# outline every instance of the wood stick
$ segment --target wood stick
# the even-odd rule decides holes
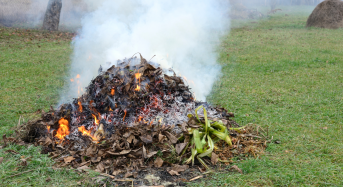
[[[26,173],[33,171],[34,169],[26,171],[16,174],[12,175],[6,178],[9,178],[20,175]]]
[[[17,127],[17,129],[20,125],[21,120],[22,116],[20,116]]]

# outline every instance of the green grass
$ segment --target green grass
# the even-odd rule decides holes
[[[191,183],[190,186],[342,186],[343,170],[343,140],[342,135],[343,119],[342,115],[343,105],[343,77],[342,30],[317,29],[304,27],[308,14],[297,14],[284,11],[256,23],[245,22],[239,24],[224,38],[219,49],[219,59],[223,67],[222,75],[208,98],[212,103],[221,105],[236,114],[236,121],[243,124],[252,122],[269,129],[269,134],[276,140],[280,140],[281,144],[270,143],[265,154],[256,159],[241,160],[234,163],[243,170],[244,175],[230,172],[223,172],[211,175],[197,183]],[[43,33],[39,31],[31,31],[0,28],[0,65],[0,132],[10,134],[22,114],[26,120],[31,116],[35,116],[38,109],[46,110],[57,102],[60,90],[65,83],[64,77],[69,66],[70,40],[67,36],[59,36],[60,33]],[[12,145],[0,150],[0,157],[4,157],[4,161],[0,165],[0,178],[3,186],[43,186],[47,185],[61,186],[76,185],[77,181],[92,177],[69,170],[54,170],[50,159],[45,155],[39,155],[40,148],[16,146]],[[32,157],[25,169],[17,166],[21,156]],[[32,169],[35,171],[10,178],[8,176]],[[16,155],[4,151],[10,148],[20,153]],[[51,178],[51,182],[46,182],[47,177]]]
[[[71,53],[70,43],[72,35],[71,33],[51,33],[34,30],[16,29],[12,29],[0,27],[0,47],[1,51],[0,56],[0,134],[13,134],[13,127],[17,125],[20,116],[23,116],[25,121],[38,115],[40,109],[47,110],[59,100],[59,92],[65,83],[64,76],[66,76],[70,61],[69,57]],[[0,157],[5,158],[0,165],[0,186],[44,186],[48,185],[55,186],[69,186],[76,185],[78,181],[84,180],[89,175],[81,175],[75,172],[64,169],[59,169],[55,170],[52,166],[54,162],[45,155],[40,155],[40,148],[32,146],[27,147],[15,145],[0,149]],[[21,157],[27,158],[31,156],[26,167],[20,167],[17,165],[20,161]],[[33,171],[9,178],[7,177],[29,170]],[[6,150],[16,150],[18,154],[7,153]],[[45,181],[49,178],[51,178],[50,182]]]
[[[333,30],[312,28],[308,29],[304,27],[307,17],[299,15],[284,16],[279,14],[255,24],[244,23],[244,27],[233,29],[229,35],[225,37],[220,48],[220,60],[223,67],[221,80],[217,82],[209,99],[213,103],[221,105],[237,115],[236,120],[244,124],[251,122],[269,129],[269,134],[273,136],[274,140],[280,140],[281,144],[270,144],[266,150],[266,154],[257,159],[250,159],[236,163],[245,174],[225,173],[215,174],[199,183],[203,186],[308,186],[343,186],[343,140],[342,136],[343,116],[343,75],[342,30]]]

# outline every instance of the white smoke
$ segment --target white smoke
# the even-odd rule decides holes
[[[228,16],[229,5],[228,0],[204,0],[200,1],[194,0],[146,0],[142,1],[134,0],[101,0],[89,7],[93,7],[95,10],[86,15],[82,21],[82,28],[73,43],[74,51],[72,57],[71,74],[71,78],[75,78],[77,74],[81,74],[79,80],[82,87],[86,87],[93,78],[97,75],[99,66],[102,65],[104,69],[109,67],[108,62],[116,63],[117,59],[122,59],[126,57],[130,57],[138,51],[148,60],[154,55],[156,55],[152,61],[159,63],[164,68],[173,68],[177,75],[181,75],[187,78],[187,82],[196,96],[196,100],[205,100],[207,95],[210,93],[213,84],[220,74],[221,68],[216,61],[217,60],[216,47],[219,43],[222,36],[228,32],[230,23]],[[63,93],[60,104],[71,100],[69,99],[78,97],[78,87],[74,81],[65,95]],[[88,1],[93,3],[96,1]]]

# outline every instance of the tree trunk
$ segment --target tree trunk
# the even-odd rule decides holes
[[[62,5],[62,0],[49,0],[43,23],[43,28],[44,30],[57,31],[59,26],[60,16]]]

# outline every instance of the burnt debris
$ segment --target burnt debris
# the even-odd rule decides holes
[[[228,133],[232,138],[232,146],[228,146],[224,141],[216,141],[216,148],[213,153],[217,159],[213,164],[219,160],[224,164],[228,164],[232,157],[247,154],[255,156],[262,153],[266,145],[266,135],[261,136],[252,126],[241,127],[231,119],[234,115],[223,108],[214,107],[204,102],[196,101],[192,92],[183,78],[175,75],[174,71],[164,70],[156,64],[149,63],[142,56],[128,59],[114,65],[105,71],[101,68],[97,77],[91,82],[82,96],[74,99],[71,103],[63,104],[57,109],[52,109],[47,112],[42,112],[41,118],[22,125],[17,130],[20,139],[11,139],[17,143],[32,143],[43,146],[42,152],[51,156],[59,167],[68,166],[81,169],[90,168],[114,176],[122,174],[122,177],[137,177],[139,171],[149,168],[163,168],[172,175],[177,175],[189,167],[183,163],[190,155],[190,130],[200,128],[199,122],[204,122],[204,110],[199,110],[197,114],[198,119],[194,117],[196,108],[201,105],[206,109],[208,120],[222,123],[229,129]],[[211,163],[211,158],[203,158],[206,162]],[[174,168],[185,168],[179,170]]]

